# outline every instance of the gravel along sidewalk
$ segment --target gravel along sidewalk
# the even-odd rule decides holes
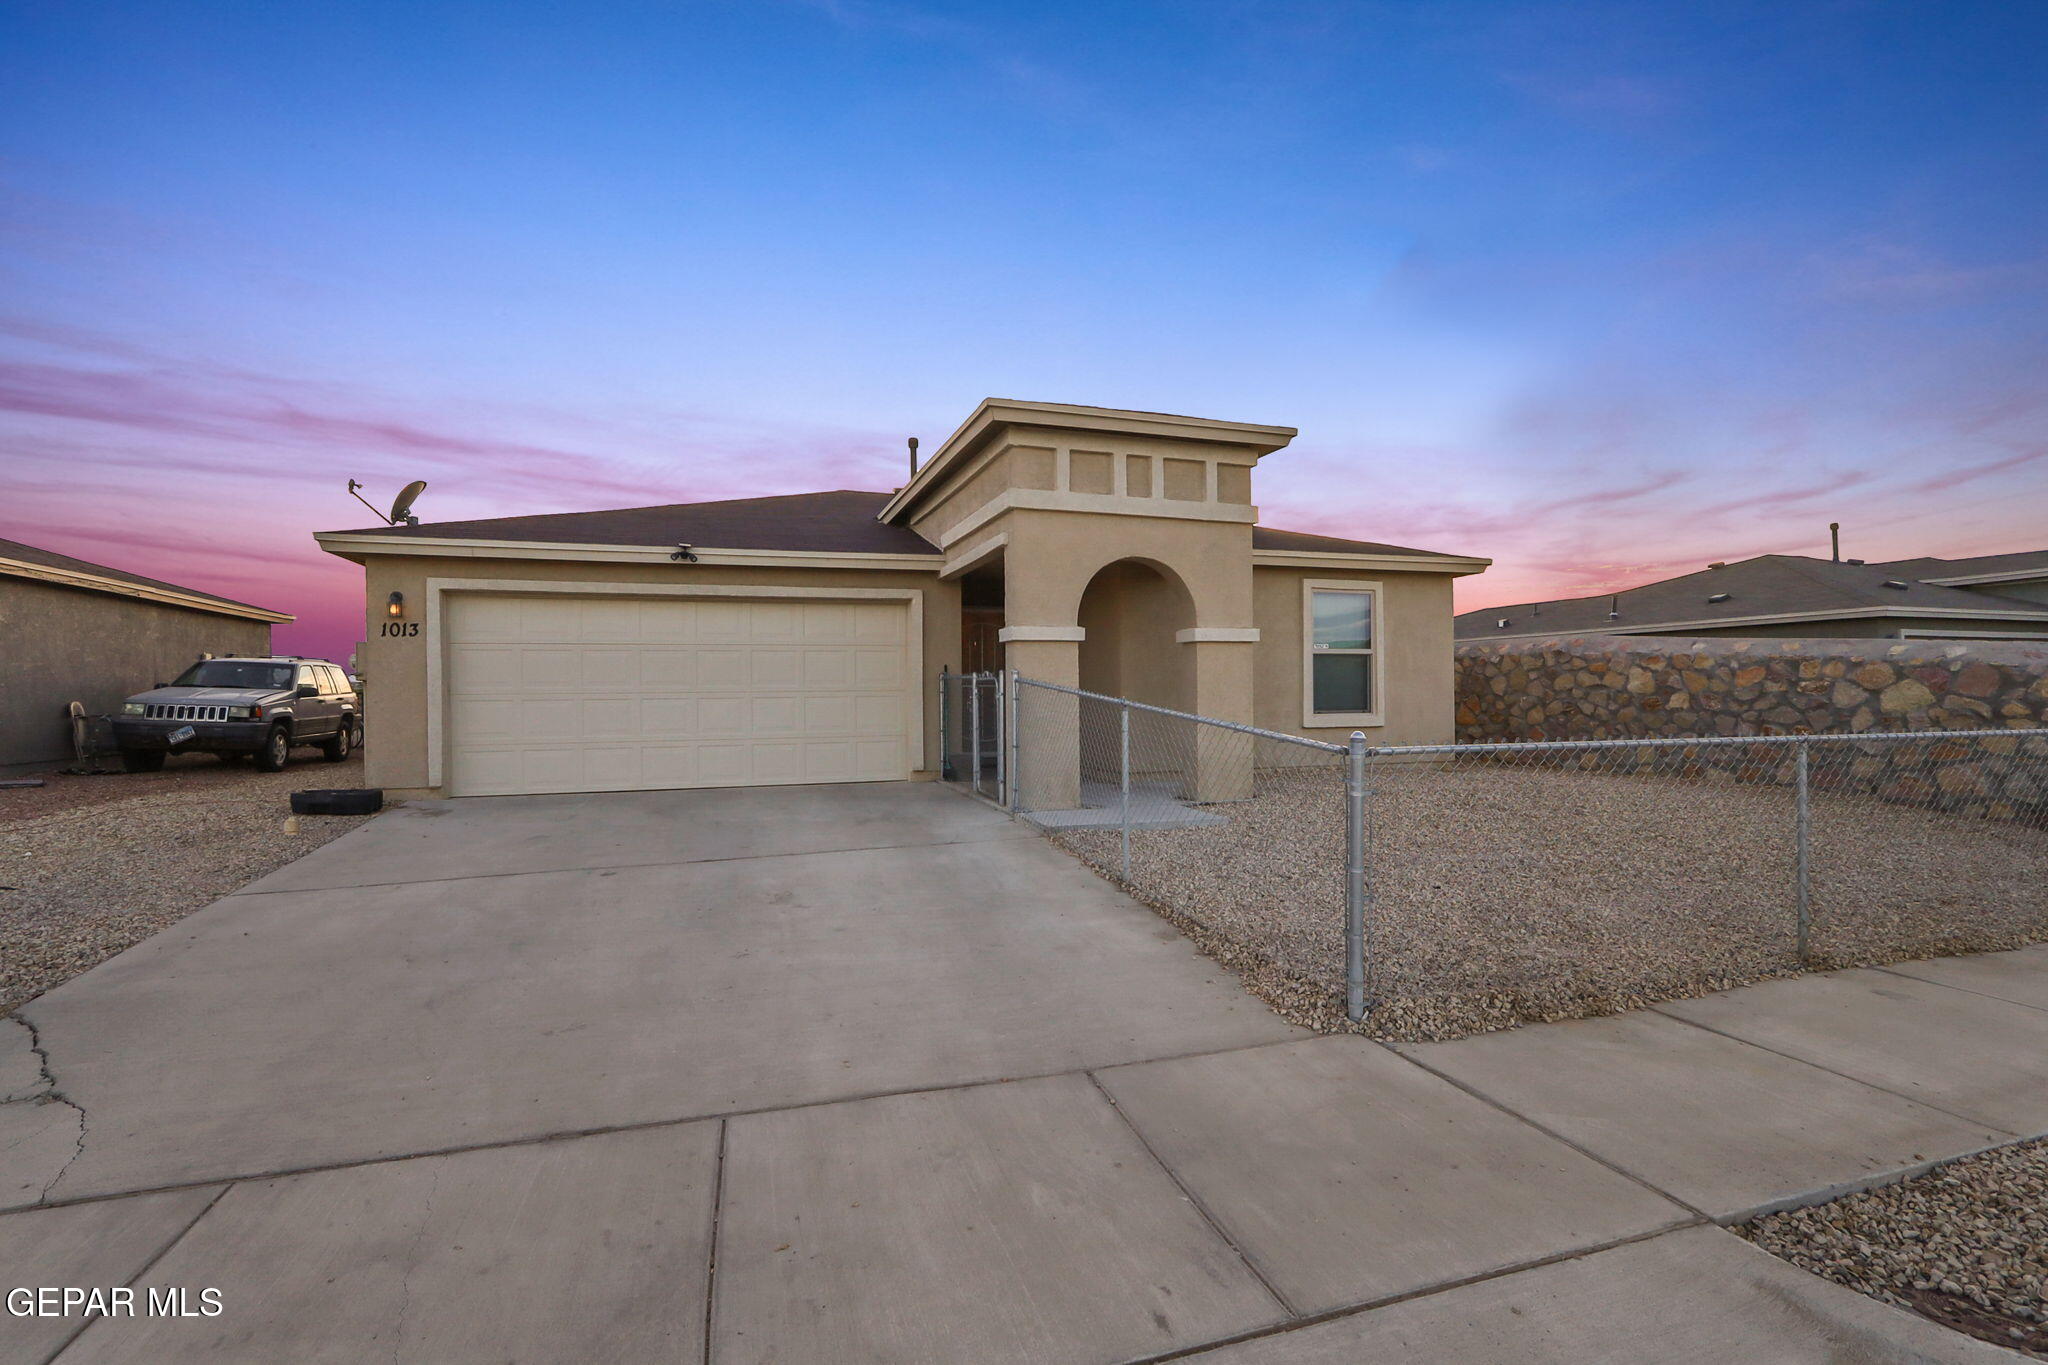
[[[2048,1140],[2038,1140],[1951,1162],[1919,1177],[1813,1206],[1766,1216],[1733,1229],[1759,1246],[1808,1271],[1969,1334],[2042,1359],[2048,1359]]]
[[[310,787],[357,787],[363,779],[360,758],[341,764],[296,761],[280,774],[263,774],[203,760],[189,771],[200,780],[182,785],[153,780],[147,794],[61,806],[50,814],[0,821],[0,1012],[12,1010],[230,892],[326,843],[371,817],[299,817],[297,834],[284,834],[289,792]],[[118,784],[124,777],[76,778],[77,782]]]
[[[1367,1031],[1396,1039],[1438,1040],[1540,1020],[1605,1014],[1797,971],[1793,795],[1772,785],[1474,765],[1449,769],[1415,763],[1370,774],[1368,888],[1369,995],[1378,1002]],[[1314,1028],[1342,1029],[1344,810],[1341,772],[1321,767],[1260,772],[1252,800],[1203,808],[1226,817],[1218,826],[1133,831],[1129,891],[1165,915],[1286,1017]],[[1811,964],[1818,969],[2011,948],[2048,937],[2048,828],[1969,818],[1869,798],[1827,794],[1813,798]],[[1120,880],[1120,835],[1116,829],[1056,832],[1053,840],[1113,880]]]

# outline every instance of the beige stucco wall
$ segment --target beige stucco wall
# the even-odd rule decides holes
[[[1382,725],[1364,729],[1371,745],[1451,743],[1455,737],[1455,679],[1451,574],[1259,567],[1253,570],[1253,616],[1261,637],[1253,652],[1255,725],[1341,744],[1350,735],[1352,725],[1305,727],[1303,709],[1304,652],[1302,583],[1307,580],[1378,582],[1381,586]]]
[[[960,620],[958,584],[939,580],[936,572],[757,568],[659,563],[605,563],[391,555],[370,557],[366,566],[367,642],[358,666],[366,680],[366,781],[396,794],[429,794],[427,739],[428,579],[462,579],[916,590],[923,593],[923,655],[918,685],[923,694],[925,774],[937,763],[937,691],[932,682],[941,667],[959,669]],[[394,589],[404,594],[407,621],[422,624],[418,636],[382,636],[387,597]]]
[[[1236,445],[1015,424],[985,452],[972,455],[923,497],[906,524],[935,544],[1001,494],[1014,490],[1062,492],[1098,498],[1112,496],[1119,471],[1126,482],[1122,499],[1165,502],[1160,511],[1171,516],[1205,504],[1243,509],[1251,502],[1251,469],[1260,457],[1253,449]],[[1217,494],[1212,504],[1207,497],[1212,476]]]

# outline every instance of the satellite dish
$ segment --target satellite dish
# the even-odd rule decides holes
[[[417,518],[410,515],[412,505],[427,486],[425,480],[415,480],[405,486],[393,504],[388,519],[390,524],[395,525],[402,521],[412,524],[417,524]]]

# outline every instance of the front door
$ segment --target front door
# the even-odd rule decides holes
[[[999,637],[1004,621],[1003,607],[970,607],[962,607],[962,664],[964,673],[999,672],[1004,668],[1004,649]]]

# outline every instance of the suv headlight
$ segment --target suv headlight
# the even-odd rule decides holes
[[[123,714],[129,716],[142,716],[146,714],[146,704],[132,701],[124,703]]]
[[[240,720],[252,719],[260,714],[260,707],[248,706],[229,706],[226,713],[229,719]]]

